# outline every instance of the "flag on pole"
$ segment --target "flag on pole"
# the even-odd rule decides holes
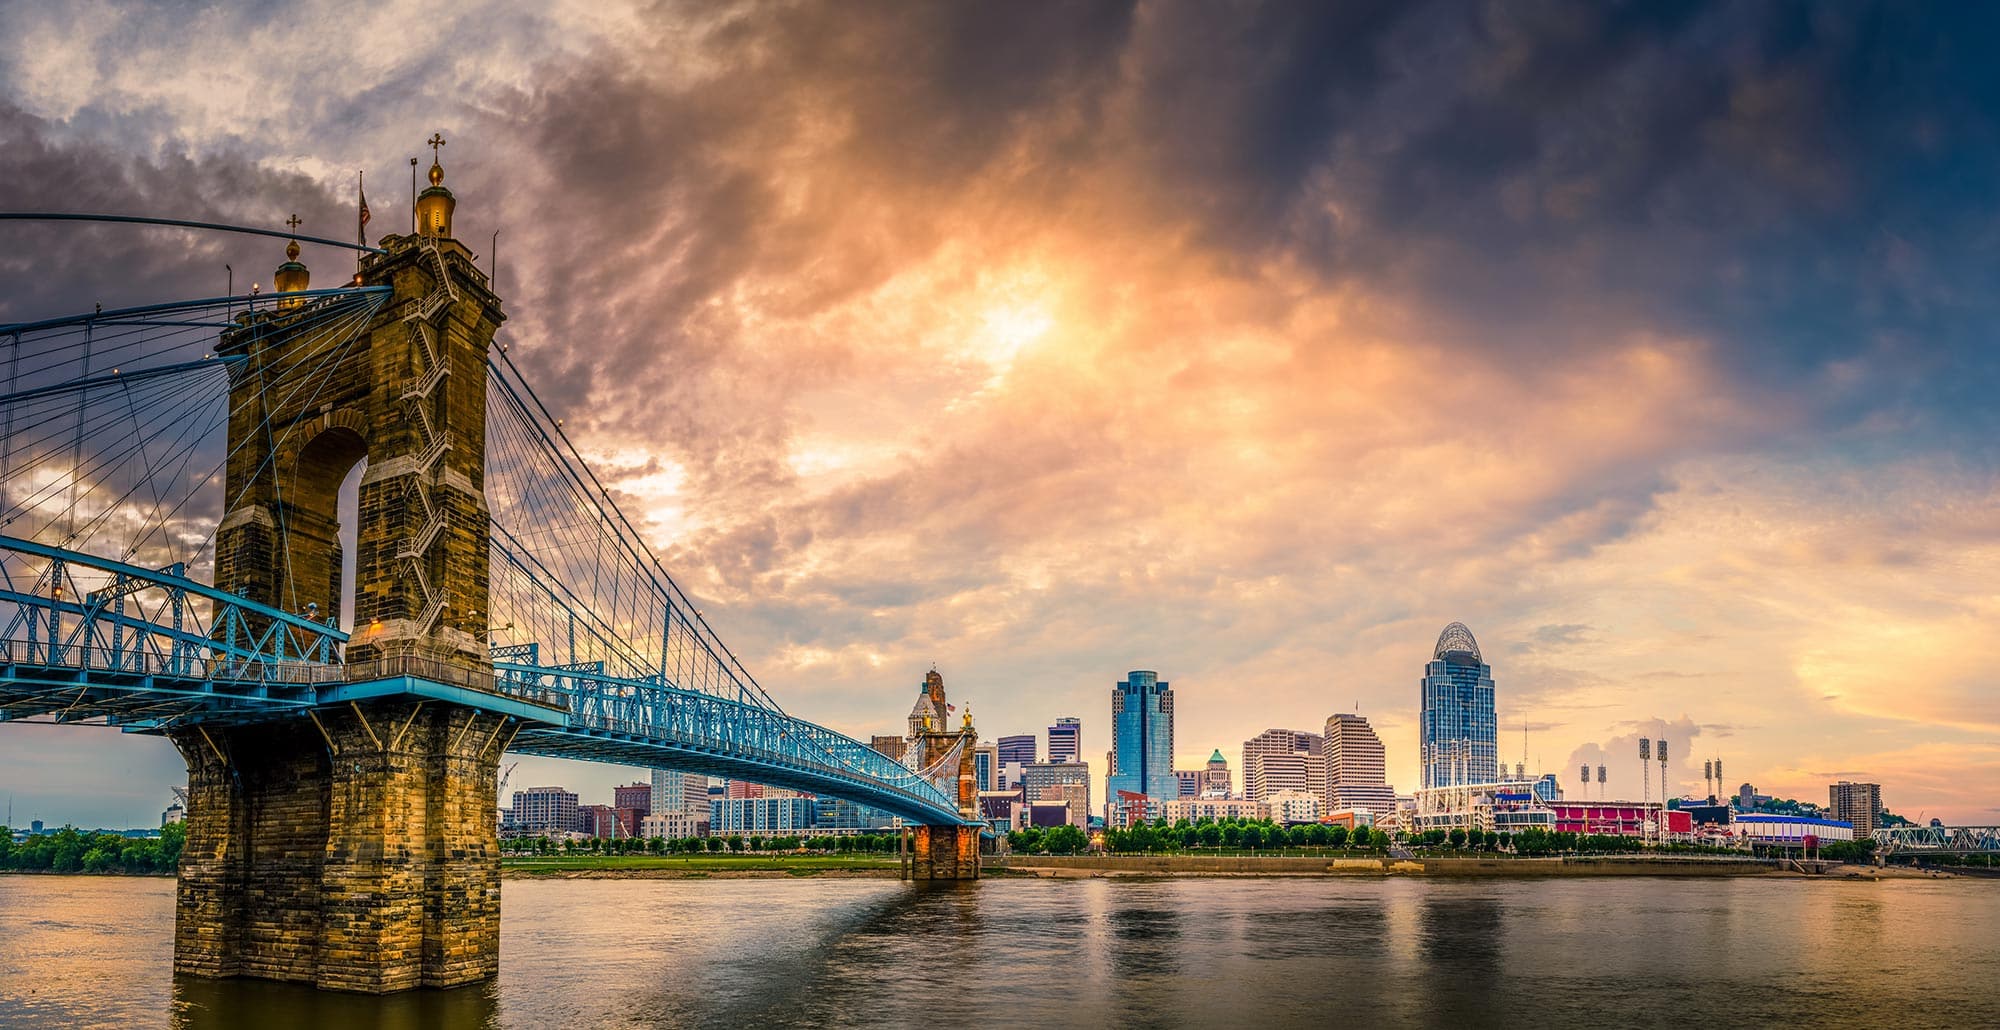
[[[365,232],[365,227],[371,218],[371,214],[366,200],[363,179],[364,173],[357,170],[358,215],[357,236],[357,244],[362,247],[366,247]],[[356,256],[357,266],[356,282],[359,283],[359,271],[362,253],[358,251]]]

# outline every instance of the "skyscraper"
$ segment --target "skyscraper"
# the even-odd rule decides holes
[[[998,756],[1002,765],[1016,764],[1025,765],[1036,762],[1038,745],[1036,737],[1032,734],[1000,736],[997,741]]]
[[[1831,815],[1833,819],[1850,823],[1856,840],[1872,838],[1881,808],[1881,789],[1879,784],[1842,781],[1829,785]]]
[[[654,769],[651,774],[649,813],[695,815],[705,820],[708,812],[708,778],[702,775],[675,770]]]
[[[1322,754],[1326,768],[1326,785],[1323,797],[1324,810],[1347,809],[1364,809],[1376,814],[1385,814],[1395,810],[1394,789],[1386,783],[1386,753],[1382,742],[1365,717],[1354,714],[1335,714],[1325,721]]]
[[[1001,769],[997,745],[990,743],[982,743],[975,746],[975,782],[977,791],[998,791],[1001,777]]]
[[[1121,790],[1164,802],[1178,797],[1178,782],[1172,767],[1174,727],[1173,695],[1168,683],[1158,680],[1156,671],[1136,670],[1114,687],[1111,702],[1114,750],[1113,771],[1107,779],[1107,795],[1115,799]]]
[[[1243,743],[1244,797],[1253,801],[1264,801],[1278,790],[1303,790],[1319,798],[1324,792],[1325,769],[1320,735],[1308,732],[1273,728]]]
[[[1421,682],[1420,757],[1424,787],[1450,786],[1461,783],[1491,782],[1499,778],[1494,684],[1489,666],[1484,663],[1476,641],[1464,623],[1452,622],[1441,632]]]
[[[1060,717],[1048,729],[1048,761],[1052,763],[1064,763],[1080,761],[1081,720],[1075,717]]]

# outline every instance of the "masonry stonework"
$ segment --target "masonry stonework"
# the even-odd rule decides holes
[[[384,253],[363,260],[358,283],[391,290],[363,325],[352,324],[351,299],[285,298],[241,317],[217,347],[231,362],[227,508],[217,534],[216,585],[259,603],[332,622],[346,593],[337,493],[361,462],[350,639],[344,666],[349,683],[413,676],[474,689],[491,686],[492,667],[487,647],[490,525],[484,491],[487,354],[503,314],[469,251],[443,234],[384,238]],[[176,971],[210,977],[246,976],[375,993],[468,983],[495,975],[498,962],[497,766],[518,722],[470,707],[403,695],[322,706],[280,723],[191,725],[168,732],[188,764],[190,800],[176,916]]]
[[[907,875],[913,880],[978,880],[980,875],[980,826],[976,825],[915,826],[911,838],[911,852]],[[939,729],[918,733],[915,745],[921,748],[922,768],[930,768],[957,749],[958,761],[953,784],[960,812],[970,818],[977,814],[976,751],[977,737],[968,715],[964,726],[959,732],[943,732]]]
[[[498,970],[499,868],[495,836],[497,764],[514,727],[513,720],[453,705],[398,699],[322,709],[313,720],[229,728],[208,725],[169,733],[189,765],[190,799],[176,919],[176,971],[212,977],[241,976],[309,983],[325,988],[370,992],[452,986],[489,977]]]

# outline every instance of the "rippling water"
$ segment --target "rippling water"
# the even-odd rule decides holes
[[[372,999],[248,981],[178,980],[171,975],[172,882],[162,879],[0,876],[0,1026],[556,1028],[611,1026],[1183,1026],[1712,1026],[1774,1023],[1969,1027],[2000,1024],[2000,882],[1961,880],[1842,883],[1763,879],[1506,881],[1326,880],[993,880],[967,885],[912,886],[885,880],[598,880],[505,882],[501,976],[488,986]]]

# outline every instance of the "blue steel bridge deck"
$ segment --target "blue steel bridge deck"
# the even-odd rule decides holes
[[[682,769],[847,799],[928,825],[968,824],[945,789],[858,741],[742,696],[733,698],[674,686],[663,677],[635,679],[606,674],[600,662],[547,666],[533,660],[534,644],[495,648],[491,671],[420,654],[392,654],[359,663],[342,660],[349,635],[335,627],[261,605],[184,577],[180,569],[156,570],[0,535],[0,552],[50,563],[44,579],[24,580],[17,560],[0,579],[0,601],[12,606],[16,616],[0,632],[0,720],[114,724],[127,732],[158,734],[180,725],[263,722],[303,717],[314,709],[391,696],[443,701],[522,720],[510,752],[650,768]]]

